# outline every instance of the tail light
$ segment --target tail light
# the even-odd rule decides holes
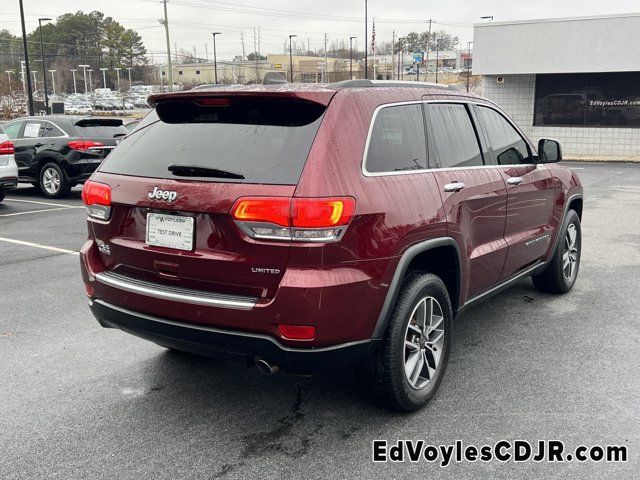
[[[15,153],[14,144],[10,141],[6,141],[1,143],[0,144],[0,155],[11,155]]]
[[[111,188],[109,185],[92,181],[86,181],[83,187],[82,194],[82,200],[90,217],[102,220],[106,220],[110,217],[111,199]]]
[[[350,197],[307,198],[269,197],[245,197],[237,200],[231,210],[231,214],[242,231],[250,237],[255,239],[280,240],[306,242],[336,242],[342,237],[355,212],[355,200]]]
[[[81,140],[77,140],[75,141],[71,141],[67,143],[68,147],[74,150],[81,151],[86,151],[92,148],[105,146],[100,142],[95,141]]]

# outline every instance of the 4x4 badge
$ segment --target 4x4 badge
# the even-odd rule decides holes
[[[151,199],[164,200],[170,203],[176,200],[177,196],[177,192],[175,191],[164,190],[160,189],[156,186],[153,191],[148,193],[148,198]]]

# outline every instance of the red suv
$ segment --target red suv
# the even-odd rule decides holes
[[[267,374],[279,370],[304,374],[360,366],[372,388],[389,407],[406,411],[419,408],[433,396],[443,377],[450,353],[452,322],[464,309],[530,275],[543,291],[562,293],[571,290],[578,272],[581,242],[582,186],[571,170],[557,165],[562,155],[557,141],[541,140],[536,148],[497,106],[483,98],[435,85],[361,80],[327,85],[303,85],[232,87],[151,96],[154,109],[118,146],[84,186],[83,199],[88,211],[89,238],[81,252],[82,274],[92,312],[103,327],[118,328],[169,348],[207,355],[221,354],[253,361]]]

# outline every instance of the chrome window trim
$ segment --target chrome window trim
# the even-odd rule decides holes
[[[463,99],[435,99],[431,100],[416,100],[401,102],[397,102],[380,105],[374,110],[368,131],[361,167],[362,174],[366,177],[375,177],[430,173],[440,171],[452,171],[474,169],[507,168],[512,168],[518,166],[539,166],[535,163],[511,165],[484,165],[472,166],[432,168],[411,170],[378,172],[369,172],[366,168],[366,164],[370,142],[375,121],[380,110],[389,107],[414,104],[427,104],[431,103],[438,104],[442,103],[465,104],[486,107],[495,111],[499,114],[515,129],[525,142],[532,150],[532,154],[537,155],[537,153],[532,146],[520,128],[506,116],[495,106],[471,100]]]

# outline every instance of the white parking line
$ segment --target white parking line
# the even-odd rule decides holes
[[[25,241],[0,237],[0,241],[16,244],[20,245],[33,247],[65,254],[78,255],[79,252],[71,250],[39,244]]]
[[[54,208],[35,210],[21,212],[17,212],[6,214],[0,214],[0,217],[5,217],[12,216],[29,214],[56,211],[63,211],[68,210],[72,208],[85,208],[83,207],[60,207],[58,208]]]
[[[32,203],[35,204],[51,206],[59,207],[72,208],[85,208],[81,206],[71,205],[70,205],[55,203],[46,202],[29,200],[18,199],[10,198],[6,198],[5,201],[12,202]]]

